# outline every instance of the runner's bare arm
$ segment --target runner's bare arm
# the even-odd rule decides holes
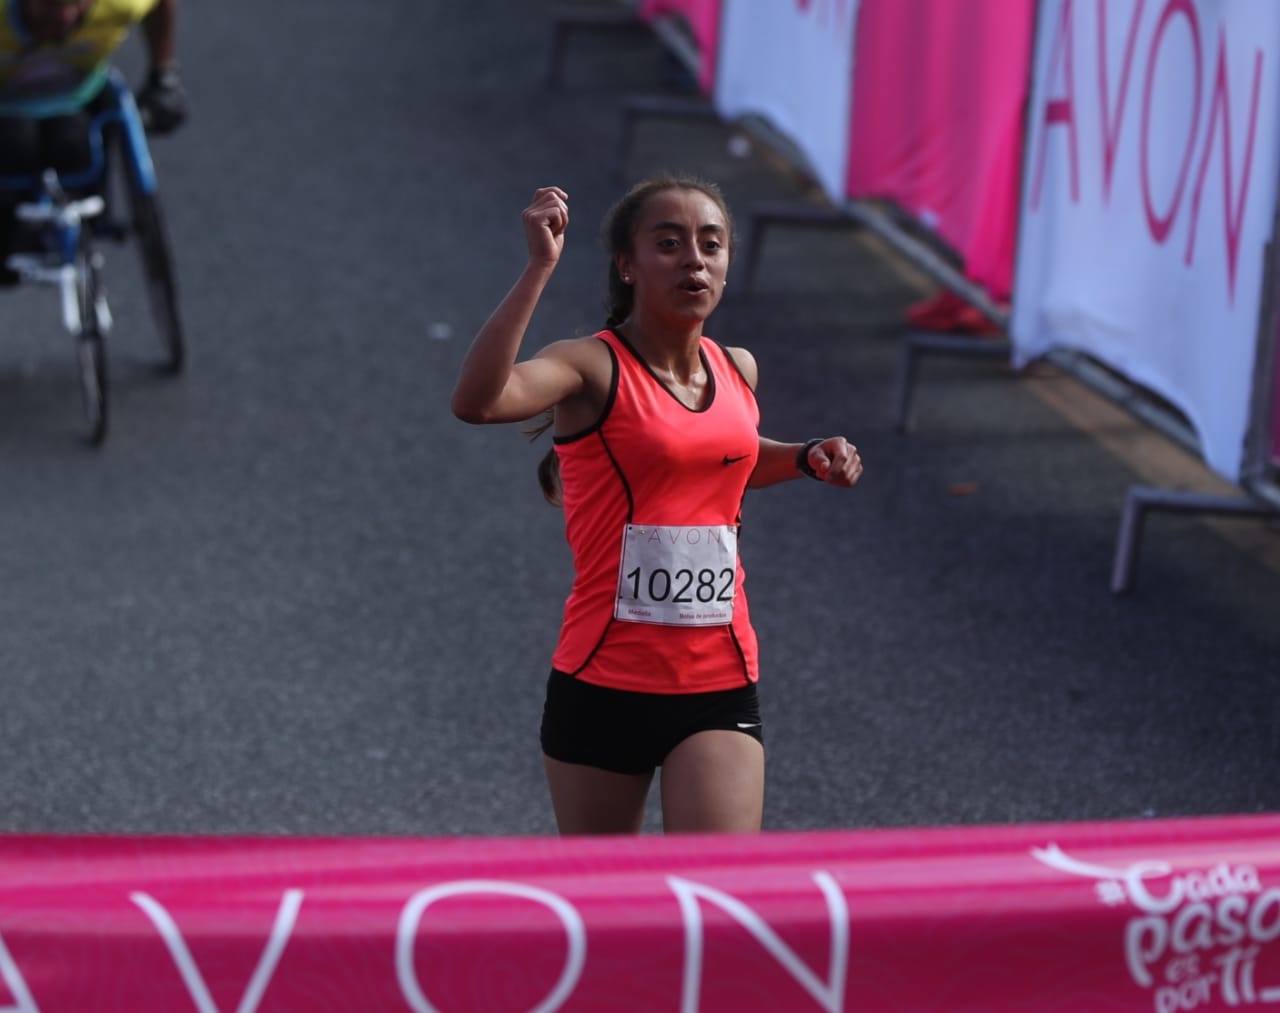
[[[796,466],[797,455],[803,444],[784,443],[763,437],[759,438],[759,453],[756,466],[748,482],[748,488],[761,488],[798,478],[803,476]]]
[[[582,389],[583,378],[570,354],[561,354],[561,343],[550,346],[534,358],[517,364],[516,359],[534,310],[561,256],[568,219],[567,194],[557,186],[539,188],[521,217],[529,251],[528,263],[516,282],[478,332],[462,364],[450,404],[456,417],[471,423],[498,423],[526,420]]]
[[[474,424],[495,424],[522,421],[532,418],[584,389],[584,375],[578,364],[578,357],[566,353],[565,347],[575,343],[572,339],[547,346],[530,359],[508,365],[502,361],[490,366],[481,361],[464,365],[463,374],[455,390],[452,402],[453,414],[463,421]],[[482,381],[505,372],[501,388],[473,398],[462,384],[470,364],[479,373]]]
[[[810,444],[783,443],[763,437],[759,438],[759,454],[757,464],[748,483],[748,488],[760,488],[799,477],[807,473],[800,468],[801,454],[816,478],[825,483],[841,487],[850,487],[857,483],[862,473],[862,463],[857,449],[843,437],[834,436]]]

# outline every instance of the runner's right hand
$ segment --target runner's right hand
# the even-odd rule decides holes
[[[540,188],[535,192],[533,200],[523,213],[522,218],[531,262],[553,266],[557,263],[563,250],[564,236],[569,220],[566,192],[555,186]]]

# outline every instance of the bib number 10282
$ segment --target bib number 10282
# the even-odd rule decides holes
[[[685,626],[725,625],[732,621],[737,562],[736,527],[727,525],[695,526],[627,525],[624,533],[615,618],[626,621]]]

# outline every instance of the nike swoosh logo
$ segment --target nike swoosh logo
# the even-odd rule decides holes
[[[732,457],[725,455],[723,458],[722,463],[725,467],[746,459],[751,455],[745,454],[740,456]]]
[[[760,727],[760,722],[748,723],[738,722],[736,726],[740,729],[746,729]]]

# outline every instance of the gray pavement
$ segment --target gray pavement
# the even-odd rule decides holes
[[[732,155],[729,129],[705,123],[642,123],[624,181],[611,174],[622,95],[662,84],[668,71],[652,39],[598,39],[571,47],[562,93],[542,89],[553,2],[364,3],[259,4],[233,0],[183,8],[183,65],[194,113],[187,129],[155,144],[190,333],[190,371],[179,380],[161,378],[131,250],[106,250],[117,332],[112,336],[113,431],[101,452],[82,446],[71,352],[47,290],[0,297],[0,828],[7,831],[481,835],[551,833],[536,740],[542,688],[570,570],[558,513],[540,500],[532,473],[540,453],[514,427],[470,428],[451,419],[447,400],[464,347],[523,263],[519,214],[535,186],[556,182],[571,193],[570,245],[529,335],[528,347],[598,327],[605,271],[596,227],[626,180],[663,168],[690,168],[718,179],[742,215],[756,200],[803,197],[798,182],[760,151]],[[771,830],[1195,815],[1280,809],[1280,573],[1194,518],[1152,524],[1134,593],[1118,599],[1106,590],[1121,498],[1142,471],[1061,415],[1022,378],[989,362],[938,360],[924,370],[913,433],[892,430],[901,315],[929,287],[867,235],[783,229],[769,237],[755,291],[730,296],[707,329],[759,359],[765,433],[788,440],[844,432],[862,448],[867,476],[851,495],[800,481],[749,497],[742,548],[762,644]]]

